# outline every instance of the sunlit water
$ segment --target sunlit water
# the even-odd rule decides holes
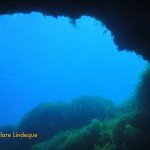
[[[116,104],[126,99],[131,96],[139,80],[139,75],[144,69],[147,62],[140,57],[133,53],[125,51],[121,52],[117,51],[117,47],[113,42],[113,37],[109,31],[99,22],[92,18],[85,16],[77,20],[75,24],[72,24],[70,19],[63,17],[54,18],[52,17],[44,16],[38,13],[34,13],[26,15],[20,14],[9,16],[0,16],[0,103],[1,109],[0,118],[0,124],[15,123],[19,121],[23,114],[40,103],[46,101],[56,101],[60,100],[69,101],[77,97],[85,95],[89,96],[94,95],[113,100]]]

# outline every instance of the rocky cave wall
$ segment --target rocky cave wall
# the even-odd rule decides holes
[[[128,49],[126,50],[134,51],[138,54],[142,55],[144,59],[150,60],[150,5],[148,0],[138,0],[140,1],[134,0],[0,0],[0,14],[7,14],[20,13],[18,12],[25,13],[29,13],[33,11],[40,12],[46,15],[51,15],[55,17],[60,16],[67,16],[73,19],[78,18],[83,15],[87,15],[95,18],[103,22],[107,28],[111,31],[114,37],[114,40],[119,50]]]

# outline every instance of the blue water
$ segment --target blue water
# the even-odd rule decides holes
[[[139,80],[139,74],[144,70],[147,63],[139,56],[134,53],[125,51],[121,52],[118,52],[117,47],[113,42],[113,37],[110,32],[101,23],[90,17],[84,16],[76,21],[76,24],[71,24],[69,19],[65,17],[61,17],[55,18],[37,13],[30,14],[18,14],[6,16],[0,16],[0,108],[0,125],[18,122],[25,112],[27,112],[38,104],[45,101],[55,101],[62,100],[69,101],[77,97],[85,95],[89,96],[94,95],[100,96],[104,98],[110,99],[117,103],[121,102],[131,96]]]

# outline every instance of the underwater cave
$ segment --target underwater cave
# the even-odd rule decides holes
[[[7,16],[0,16],[0,39],[1,43],[0,58],[0,72],[1,84],[0,88],[1,110],[0,116],[1,120],[0,135],[0,149],[7,150],[18,150],[22,149],[27,150],[93,150],[140,150],[144,147],[149,147],[150,132],[149,128],[150,124],[150,103],[149,99],[150,73],[150,68],[149,63],[141,59],[150,60],[149,47],[150,32],[148,19],[150,18],[149,7],[147,1],[138,2],[134,1],[102,1],[93,1],[89,0],[77,1],[70,0],[56,1],[49,0],[45,1],[38,0],[36,4],[34,1],[12,1],[9,0],[0,2],[0,14],[12,14]],[[21,138],[5,138],[5,135],[10,134],[10,136],[19,133],[23,135]],[[42,12],[44,15],[32,13],[27,15],[21,14],[13,14],[18,12],[25,13],[35,12]],[[37,134],[39,138],[29,138],[28,134]],[[50,45],[44,41],[51,41]],[[143,56],[137,56],[134,52]],[[42,20],[36,19],[40,16]],[[46,24],[44,21],[51,21]],[[18,23],[14,23],[19,18]],[[18,121],[22,116],[22,120]],[[32,35],[36,36],[33,39]],[[50,88],[45,88],[51,85]]]

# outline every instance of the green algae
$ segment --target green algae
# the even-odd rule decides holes
[[[113,126],[111,125],[110,121],[106,121],[102,122],[98,120],[94,119],[90,124],[82,128],[74,130],[72,130],[60,133],[48,141],[43,143],[37,144],[32,146],[32,150],[72,150],[84,150],[82,149],[90,150],[95,149],[93,148],[98,147],[98,145],[103,145],[105,142],[106,146],[111,140],[111,143],[113,143],[112,138],[112,130]]]

